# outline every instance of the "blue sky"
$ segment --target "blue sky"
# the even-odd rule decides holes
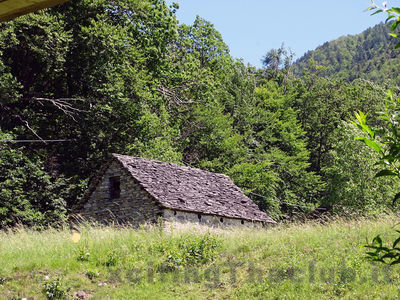
[[[244,62],[260,67],[262,58],[269,49],[281,47],[282,41],[296,53],[295,60],[303,55],[306,51],[314,49],[325,42],[332,40],[344,35],[356,34],[386,19],[382,13],[371,17],[369,12],[363,12],[370,4],[369,0],[283,0],[277,1],[263,0],[167,0],[167,3],[178,2],[181,8],[176,13],[180,23],[192,24],[197,15],[213,23],[230,49],[231,55],[236,58],[243,58]],[[389,7],[392,1],[388,1]]]

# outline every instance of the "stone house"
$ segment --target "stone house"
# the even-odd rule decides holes
[[[212,226],[233,225],[264,226],[269,223],[275,223],[266,213],[259,210],[258,206],[235,185],[228,176],[179,165],[123,155],[112,154],[111,159],[105,164],[96,177],[92,180],[79,210],[80,215],[84,218],[106,223],[112,222],[137,225],[145,223],[156,223],[161,217],[165,222],[198,223]]]

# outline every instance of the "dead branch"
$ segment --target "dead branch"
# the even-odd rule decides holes
[[[84,99],[74,98],[60,98],[54,99],[39,97],[32,97],[33,100],[46,101],[84,101]]]
[[[186,122],[187,124],[187,125],[182,133],[181,138],[181,139],[185,139],[191,135],[195,132],[201,129],[205,129],[206,127],[203,126],[199,123],[190,123]]]
[[[163,86],[162,86],[157,89],[158,92],[175,104],[179,106],[190,104],[200,103],[202,101],[188,100],[183,100],[180,98],[178,96],[176,91],[172,91]],[[187,86],[182,86],[180,87],[184,88]]]
[[[21,117],[21,116],[17,114],[18,115],[13,115],[17,118],[23,123],[25,127],[29,130],[40,140],[44,143],[46,144],[46,141],[45,141],[37,134],[35,130],[34,130],[30,127],[28,122]]]
[[[33,100],[41,102],[49,102],[64,113],[70,117],[75,121],[76,121],[75,116],[79,113],[84,113],[88,111],[80,109],[79,109],[71,105],[70,102],[75,101],[83,101],[82,99],[72,98],[59,98],[55,99],[47,98],[32,97],[31,100]]]

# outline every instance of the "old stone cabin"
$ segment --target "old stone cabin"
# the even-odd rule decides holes
[[[116,154],[112,154],[111,159],[102,168],[97,176],[93,179],[81,204],[80,213],[82,217],[104,223],[112,222],[137,225],[145,223],[155,223],[161,218],[167,223],[198,223],[212,226],[231,225],[264,226],[275,222],[264,212],[234,184],[228,176],[175,164]]]

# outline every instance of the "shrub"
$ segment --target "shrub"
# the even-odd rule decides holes
[[[108,252],[106,262],[105,260],[104,265],[108,267],[117,265],[118,261],[119,261],[119,257],[116,251],[112,250]]]
[[[93,279],[98,277],[100,274],[98,270],[96,269],[91,269],[87,270],[85,275],[91,280],[93,280]]]
[[[190,264],[200,263],[204,263],[210,260],[214,259],[215,251],[219,246],[219,242],[216,238],[208,233],[202,236],[193,236],[182,238],[180,242],[178,247],[182,253],[183,259],[186,262]]]
[[[14,149],[4,143],[0,145],[0,228],[17,224],[22,224],[32,226],[39,226],[56,225],[65,221],[67,216],[66,202],[67,194],[71,187],[67,179],[61,177],[54,179],[44,170],[44,164],[39,158],[30,158],[23,154],[22,148]],[[0,139],[10,138],[0,132]]]
[[[174,243],[171,247],[159,246],[158,248],[163,250],[166,254],[166,257],[158,267],[158,271],[172,271],[180,268],[186,265],[202,264],[212,260],[215,258],[216,250],[220,245],[220,241],[215,237],[207,233],[207,234],[198,236],[194,235],[189,235],[181,237],[178,243]]]
[[[88,261],[90,256],[90,254],[89,250],[85,247],[82,247],[78,249],[77,260],[80,261]]]
[[[346,123],[342,123],[339,127],[339,138],[334,148],[329,151],[329,166],[323,169],[328,183],[326,189],[326,195],[322,202],[323,205],[334,205],[337,213],[344,214],[347,210],[348,212],[368,215],[375,214],[379,214],[390,209],[391,203],[390,199],[394,196],[396,191],[395,182],[389,178],[374,178],[377,171],[376,161],[378,160],[378,154],[370,151],[369,147],[354,139],[360,134],[355,127]]]
[[[43,290],[48,300],[49,299],[64,299],[67,295],[68,294],[66,289],[64,288],[62,283],[60,279],[59,278],[55,278],[44,283],[44,288]]]

